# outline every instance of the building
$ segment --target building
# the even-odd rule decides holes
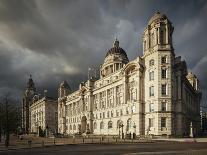
[[[39,100],[38,96],[35,96],[32,105],[30,106],[31,122],[31,127],[30,129],[31,133],[36,133],[39,135],[40,135],[40,131],[44,132],[49,131],[46,133],[56,133],[57,131],[57,110],[57,100],[54,99],[50,97],[46,97],[46,96],[40,99]]]
[[[66,81],[61,84],[59,89],[58,108],[58,129],[59,133],[67,134],[82,133],[102,134],[107,135],[119,135],[123,137],[129,137],[133,135],[164,135],[181,136],[196,135],[200,133],[200,107],[201,93],[199,90],[199,82],[195,75],[187,70],[186,62],[179,57],[175,56],[172,39],[173,27],[167,16],[157,11],[149,21],[147,26],[144,31],[143,36],[143,56],[139,56],[133,60],[129,61],[125,50],[120,47],[118,40],[115,40],[112,48],[107,51],[104,62],[100,67],[100,79],[96,79],[92,77],[87,81],[81,83],[78,90],[72,92]]]
[[[202,132],[203,134],[207,134],[207,112],[205,111],[201,111],[201,122]]]
[[[32,103],[34,95],[35,95],[36,91],[35,85],[32,79],[32,78],[31,74],[30,77],[27,83],[27,86],[25,91],[23,95],[22,104],[22,128],[23,132],[28,133],[29,133],[30,125],[30,119],[29,108]]]

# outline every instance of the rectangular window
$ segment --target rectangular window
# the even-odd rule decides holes
[[[152,72],[149,72],[149,81],[155,80],[154,79],[154,71],[150,71]]]
[[[149,112],[154,112],[154,103],[150,103],[149,106]]]
[[[161,117],[161,128],[164,127],[166,127],[166,117]]]
[[[167,69],[162,69],[161,74],[162,79],[163,78],[167,78]]]
[[[167,110],[166,106],[166,102],[162,102],[161,105],[161,109],[162,111],[166,111]]]
[[[161,62],[162,64],[167,63],[167,58],[168,57],[164,56],[161,58]]]
[[[162,84],[161,87],[161,94],[163,95],[167,95],[167,85],[166,84]]]
[[[153,118],[149,118],[149,128],[152,127],[154,127],[154,119]]]
[[[149,96],[154,96],[154,86],[151,86],[149,89]]]

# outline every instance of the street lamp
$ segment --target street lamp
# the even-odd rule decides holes
[[[123,129],[124,125],[122,124],[120,124],[119,127],[119,134],[120,132],[120,127],[122,130],[121,138],[123,139],[124,137]]]

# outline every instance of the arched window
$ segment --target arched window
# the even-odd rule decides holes
[[[165,39],[166,41],[165,32],[165,28],[161,28],[160,31],[160,44],[162,45],[166,43],[166,42]]]
[[[149,62],[149,66],[153,66],[154,64],[154,59],[151,59]]]
[[[112,121],[109,121],[108,124],[108,129],[110,129],[114,126],[113,125]]]
[[[72,125],[70,125],[70,130],[72,130]]]
[[[104,129],[104,122],[101,122],[100,125],[100,129]]]
[[[117,123],[117,129],[121,128],[121,127],[123,124],[124,123],[120,120],[118,120]]]
[[[127,132],[130,128],[131,130],[132,125],[132,121],[133,120],[129,119],[127,121]]]
[[[98,123],[94,122],[94,129],[97,129],[97,124]]]
[[[149,89],[149,96],[154,96],[154,86],[150,86]]]
[[[76,130],[76,125],[74,123],[73,128],[73,130]]]
[[[151,47],[155,46],[154,45],[154,33],[152,33],[151,36],[150,40],[151,38]]]

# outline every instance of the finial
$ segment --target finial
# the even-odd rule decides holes
[[[32,76],[30,73],[30,78],[31,80]]]
[[[116,36],[114,43],[114,47],[119,47],[119,42]]]
[[[158,10],[157,9],[156,14],[160,14],[160,11]]]

